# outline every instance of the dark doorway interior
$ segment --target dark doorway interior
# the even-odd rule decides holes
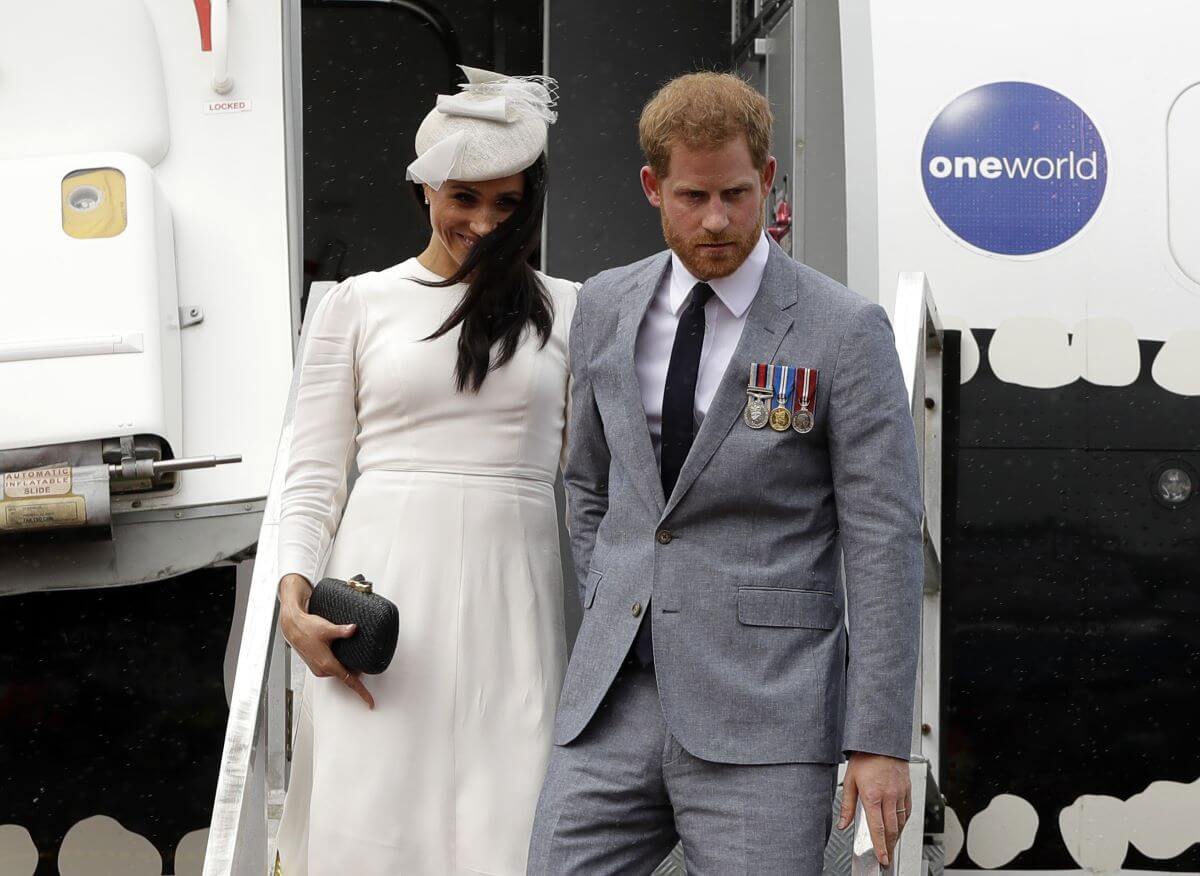
[[[549,20],[549,69],[560,82],[560,119],[551,131],[549,152],[551,184],[548,212],[547,261],[549,274],[581,281],[603,269],[632,262],[665,248],[657,214],[646,202],[637,177],[643,161],[637,137],[637,122],[643,105],[660,85],[677,75],[698,70],[730,70],[731,11],[727,0],[607,0],[601,2],[551,2]]]
[[[384,268],[420,252],[428,241],[428,226],[405,177],[417,128],[439,93],[453,93],[463,78],[454,65],[458,62],[517,75],[542,73],[542,0],[304,0],[302,7],[304,154],[305,289],[312,280],[339,280],[358,273]]]

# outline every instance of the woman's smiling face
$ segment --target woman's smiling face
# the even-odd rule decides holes
[[[430,207],[430,220],[435,236],[456,265],[460,265],[476,243],[512,214],[524,196],[525,178],[523,172],[499,179],[468,182],[449,180],[438,191],[424,186]]]

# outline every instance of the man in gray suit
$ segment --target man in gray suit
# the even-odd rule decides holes
[[[851,823],[856,799],[863,802],[881,863],[887,864],[910,807],[908,775],[922,572],[920,493],[914,430],[888,319],[883,309],[791,259],[763,234],[764,203],[776,170],[768,149],[772,115],[764,98],[735,76],[702,72],[674,79],[645,106],[640,123],[645,194],[660,215],[669,252],[596,275],[581,290],[570,339],[574,384],[566,481],[571,539],[585,613],[562,691],[551,758],[530,844],[530,874],[647,874],[681,838],[690,874],[818,874],[830,824],[837,763],[849,756],[840,828]]]

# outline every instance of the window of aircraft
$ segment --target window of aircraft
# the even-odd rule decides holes
[[[1195,159],[1200,143],[1200,84],[1185,89],[1174,102],[1169,112],[1167,128],[1168,150],[1167,186],[1170,247],[1175,260],[1181,270],[1195,283],[1200,283],[1200,255],[1194,242],[1200,238],[1200,198],[1195,197],[1200,185],[1200,164]]]
[[[125,229],[127,221],[125,175],[114,167],[76,171],[66,176],[62,182],[62,229],[71,237],[82,239],[108,238],[117,236]]]

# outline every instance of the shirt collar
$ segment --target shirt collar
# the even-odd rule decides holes
[[[758,291],[769,255],[770,247],[765,233],[742,264],[731,275],[707,281],[726,308],[736,317],[740,317],[748,310]],[[676,253],[672,252],[669,302],[672,313],[678,316],[695,284],[700,281],[689,272]]]

